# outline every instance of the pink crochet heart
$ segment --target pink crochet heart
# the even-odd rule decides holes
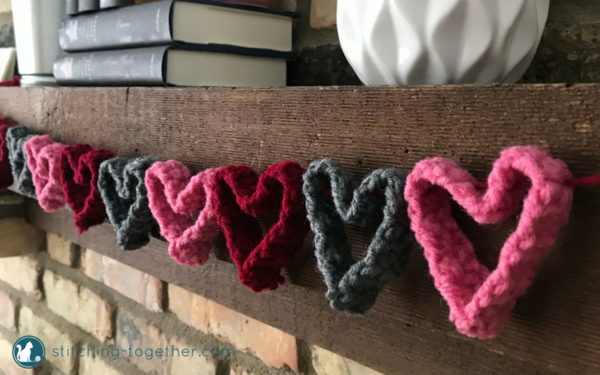
[[[201,266],[207,262],[214,240],[220,229],[216,220],[213,201],[213,184],[214,176],[218,169],[208,169],[193,177],[187,167],[177,161],[172,160],[165,162],[156,162],[146,173],[145,183],[147,188],[150,208],[160,227],[162,235],[170,242],[169,251],[170,256],[180,264],[192,266]],[[199,214],[194,223],[193,216]]]
[[[27,156],[27,164],[32,173],[33,181],[40,206],[47,212],[55,211],[64,208],[65,204],[65,197],[61,181],[60,172],[61,151],[66,146],[55,142],[47,135],[41,136],[34,136],[23,145]]]
[[[573,177],[565,164],[534,147],[513,147],[504,151],[495,163],[487,182],[487,191],[466,171],[453,162],[442,158],[420,161],[408,178],[405,193],[411,225],[418,241],[423,247],[436,286],[450,306],[450,318],[456,325],[458,330],[465,335],[482,339],[493,338],[506,323],[518,297],[522,295],[531,283],[542,261],[556,241],[560,229],[567,223],[572,203],[573,188],[564,183]],[[496,223],[506,219],[515,213],[523,202],[523,208],[517,228],[509,237],[502,248],[497,268],[491,272],[477,260],[472,244],[453,219],[447,192],[480,224]]]

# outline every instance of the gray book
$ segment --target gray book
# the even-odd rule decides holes
[[[288,52],[292,50],[292,20],[294,13],[273,11],[265,8],[251,7],[208,0],[188,0],[182,1],[166,0],[68,17],[63,23],[59,33],[60,45],[65,52],[76,52],[128,48],[179,43],[232,45],[250,48],[268,49]]]
[[[178,46],[162,46],[131,49],[68,54],[58,58],[54,65],[54,75],[59,85],[74,86],[227,86],[286,86],[286,61],[281,54],[273,54],[264,50],[198,46],[192,49]]]
[[[103,9],[111,8],[120,7],[130,6],[135,4],[135,0],[100,0],[100,8]]]
[[[79,0],[78,5],[78,12],[86,12],[98,10],[100,9],[100,0]]]
[[[79,11],[79,0],[66,0],[66,11],[68,15],[70,15],[77,14]]]

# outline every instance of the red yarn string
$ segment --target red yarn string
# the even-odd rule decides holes
[[[575,187],[590,187],[600,185],[600,175],[597,175],[593,176],[579,178],[576,178],[570,179],[564,182],[568,185]]]

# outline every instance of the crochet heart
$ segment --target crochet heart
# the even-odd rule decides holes
[[[260,176],[247,166],[228,166],[221,169],[215,174],[215,207],[218,224],[223,228],[232,259],[237,266],[240,281],[255,292],[276,289],[286,281],[281,274],[282,269],[288,265],[301,248],[304,239],[309,229],[302,197],[302,179],[303,169],[297,162],[286,161],[272,165]],[[262,231],[256,217],[260,215],[275,214],[281,209],[278,221],[263,238]]]
[[[402,272],[409,258],[414,239],[410,228],[403,194],[406,177],[396,169],[375,170],[359,184],[352,174],[336,163],[330,160],[312,162],[304,176],[304,194],[306,201],[307,216],[315,236],[315,253],[319,268],[323,275],[328,288],[327,296],[333,309],[353,314],[364,314],[373,306],[378,295],[388,281]],[[344,224],[364,225],[380,223],[364,258],[357,262],[352,256],[351,248],[345,232]],[[324,193],[331,190],[331,196]],[[378,193],[383,190],[385,195]]]
[[[52,212],[64,208],[65,204],[65,198],[60,177],[60,161],[62,149],[66,146],[59,143],[54,142],[51,137],[47,135],[35,136],[25,142],[24,147],[27,158],[27,164],[32,174],[33,182],[38,200],[41,207],[48,212]]]
[[[26,196],[34,198],[35,196],[35,187],[33,183],[33,179],[32,174],[27,164],[27,156],[24,147],[24,143],[33,137],[34,133],[30,131],[27,127],[21,126],[15,126],[8,129],[6,137],[9,155],[10,165],[11,165],[13,178],[17,185],[19,192]]]
[[[468,336],[484,339],[493,338],[506,323],[518,297],[522,295],[531,283],[543,259],[556,241],[559,231],[567,222],[572,202],[573,189],[564,182],[573,177],[564,163],[533,147],[513,147],[504,151],[495,163],[487,182],[488,190],[483,189],[471,175],[453,162],[442,158],[420,161],[408,178],[405,196],[409,206],[408,212],[417,240],[423,247],[436,286],[450,306],[450,317],[460,332]],[[497,268],[491,272],[478,261],[471,243],[452,217],[449,199],[446,191],[480,224],[496,223],[509,217],[516,212],[525,196],[518,226],[505,243],[501,251]]]
[[[220,231],[215,214],[213,198],[214,191],[213,187],[214,177],[218,169],[209,169],[202,172],[193,177],[187,167],[178,161],[171,160],[166,162],[159,162],[155,164],[147,171],[145,180],[148,191],[150,209],[158,222],[163,236],[170,242],[169,249],[170,256],[180,264],[192,266],[202,266],[208,261],[214,239]],[[197,220],[192,218],[197,215]]]
[[[12,185],[14,181],[10,164],[9,157],[9,152],[7,144],[6,135],[9,128],[13,126],[5,123],[3,118],[0,118],[0,191],[5,190]]]
[[[132,159],[117,157],[103,162],[100,166],[99,173],[98,186],[109,219],[117,235],[117,241],[122,250],[137,250],[147,245],[150,240],[150,234],[155,232],[157,224],[150,211],[147,191],[144,181],[146,172],[158,159],[151,157],[143,157]]]
[[[74,213],[74,221],[80,235],[93,226],[102,224],[106,218],[105,208],[99,191],[97,187],[99,167],[102,162],[113,157],[112,151],[105,149],[93,149],[90,145],[84,144],[77,144],[63,148],[61,155],[61,180],[66,200],[67,203]]]

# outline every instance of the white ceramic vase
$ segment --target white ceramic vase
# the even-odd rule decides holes
[[[337,20],[340,43],[349,62],[361,80],[368,85],[476,84],[516,83],[530,64],[538,47],[548,15],[549,0],[338,0]]]

